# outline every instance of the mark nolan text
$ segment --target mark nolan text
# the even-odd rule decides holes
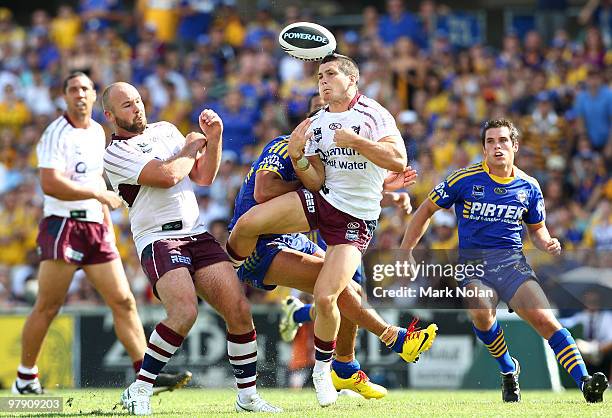
[[[394,289],[384,289],[383,287],[377,286],[372,289],[373,296],[379,298],[415,298],[413,297],[425,298],[494,298],[494,293],[492,289],[481,289],[476,287],[470,288],[459,287],[455,288],[435,289],[431,287],[409,288],[411,287],[404,286]]]

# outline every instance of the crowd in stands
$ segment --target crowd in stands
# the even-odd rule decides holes
[[[143,97],[149,121],[166,120],[176,125],[184,134],[197,129],[197,116],[203,108],[213,108],[224,120],[224,154],[219,174],[212,187],[196,189],[202,217],[221,242],[227,237],[226,222],[231,216],[235,195],[253,159],[270,139],[289,132],[305,116],[309,96],[317,90],[316,63],[298,61],[283,53],[276,41],[282,26],[297,21],[317,21],[317,14],[296,2],[281,11],[260,0],[253,15],[245,16],[233,0],[138,0],[133,11],[120,1],[81,0],[77,9],[65,4],[52,13],[42,10],[32,11],[30,24],[18,25],[11,9],[0,7],[0,309],[26,303],[27,283],[35,275],[37,260],[35,239],[42,212],[42,196],[37,177],[36,144],[46,126],[63,111],[61,80],[72,70],[86,71],[96,83],[99,97],[106,84],[121,80],[135,84]],[[454,170],[481,160],[480,125],[485,119],[503,116],[515,120],[522,134],[517,166],[539,180],[546,200],[548,228],[567,248],[587,248],[609,252],[600,262],[609,264],[612,247],[612,140],[612,22],[612,0],[590,1],[580,15],[580,30],[570,33],[562,27],[550,28],[550,39],[533,30],[525,33],[507,30],[498,49],[483,41],[461,46],[437,23],[455,11],[432,0],[421,0],[413,12],[405,10],[402,0],[388,0],[384,8],[366,7],[354,26],[331,27],[338,41],[338,51],[354,58],[361,70],[360,92],[381,102],[396,118],[408,151],[409,163],[419,171],[418,183],[409,189],[415,209],[437,183]],[[155,302],[134,250],[126,210],[113,211],[120,252],[139,304]],[[409,216],[399,209],[385,208],[372,247],[397,248]],[[457,244],[454,212],[439,211],[423,243],[433,248],[454,248]],[[100,303],[83,278],[74,281],[68,303]],[[253,301],[273,301],[279,295],[252,292]],[[94,119],[105,124],[100,104],[94,109]]]

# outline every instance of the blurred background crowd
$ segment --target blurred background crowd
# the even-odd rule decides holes
[[[482,15],[431,0],[366,2],[356,15],[345,16],[337,3],[329,2],[322,17],[296,0],[279,8],[274,1],[257,1],[246,14],[236,0],[80,0],[28,12],[26,20],[18,19],[14,10],[0,7],[0,308],[26,303],[29,280],[36,275],[37,259],[35,240],[42,213],[42,196],[37,177],[36,144],[46,126],[64,110],[60,81],[73,69],[88,72],[100,92],[109,83],[122,80],[136,85],[144,100],[149,121],[165,120],[174,123],[184,134],[197,129],[197,117],[203,108],[213,108],[224,120],[224,153],[219,175],[211,187],[197,189],[202,218],[219,241],[224,241],[236,194],[252,161],[268,140],[291,131],[305,116],[309,96],[316,91],[316,64],[298,61],[281,52],[276,37],[284,25],[301,20],[323,23],[333,31],[339,43],[338,51],[355,59],[361,69],[360,91],[384,105],[394,116],[403,135],[411,165],[419,171],[418,183],[408,190],[416,209],[434,186],[453,170],[481,160],[480,125],[485,119],[503,116],[515,120],[522,134],[517,166],[539,180],[546,200],[548,227],[567,249],[580,248],[612,251],[612,180],[609,175],[612,162],[612,0],[590,0],[574,6],[574,15],[567,13],[570,2],[538,0],[535,10],[506,23],[500,42],[488,42]],[[113,211],[120,252],[138,303],[155,303],[136,255],[125,210]],[[372,248],[397,248],[409,215],[398,209],[384,209]],[[457,246],[456,223],[453,211],[439,211],[423,243],[430,248],[453,248]],[[98,304],[102,301],[81,276],[73,283],[67,303]],[[282,291],[265,294],[249,291],[253,302],[272,302],[283,296]],[[100,105],[94,109],[94,119],[105,125]]]

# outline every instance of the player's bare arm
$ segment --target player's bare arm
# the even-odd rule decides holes
[[[165,161],[161,161],[154,159],[148,162],[142,170],[138,179],[138,183],[142,185],[161,188],[170,188],[177,184],[190,173],[194,165],[197,154],[199,153],[206,144],[206,137],[201,133],[192,132],[187,135],[185,144],[183,148],[177,155],[170,159]]]
[[[192,169],[189,175],[191,180],[197,184],[203,186],[207,186],[213,183],[220,166],[222,150],[222,140],[223,124],[221,118],[213,111],[209,109],[204,109],[199,116],[199,125],[206,139],[206,147],[204,153],[198,156]]]
[[[268,171],[258,171],[256,175],[254,193],[254,197],[257,203],[263,203],[273,198],[292,191],[298,190],[303,185],[299,180],[291,181],[284,181],[276,172]]]
[[[433,215],[441,207],[439,207],[428,199],[426,199],[418,208],[412,217],[406,229],[400,248],[407,250],[412,250],[418,243],[429,226],[430,220]]]
[[[378,141],[374,142],[355,133],[352,129],[346,128],[335,130],[334,137],[334,141],[339,147],[350,148],[354,149],[373,163],[382,168],[395,172],[402,172],[407,164],[407,155],[404,143],[401,137],[395,136],[389,136],[382,138]]]
[[[312,136],[312,132],[308,132],[312,120],[307,118],[296,127],[289,138],[288,151],[290,157],[297,176],[305,187],[311,191],[316,192],[320,190],[325,180],[325,172],[323,164],[318,156],[313,156],[305,157],[304,150],[307,140]]]
[[[412,207],[410,197],[407,192],[383,192],[382,199],[380,203],[382,207],[391,207],[393,206],[398,207],[405,211],[408,214],[412,212]]]
[[[549,232],[543,221],[541,223],[533,225],[527,225],[529,235],[535,246],[539,249],[548,253],[552,255],[559,255],[561,252],[561,245],[558,239],[551,237]]]
[[[89,199],[96,199],[101,203],[110,206],[113,210],[121,205],[121,198],[115,193],[106,189],[104,182],[101,181],[100,187],[96,189],[88,186],[84,186],[72,181],[56,169],[48,168],[40,168],[40,174],[41,186],[44,193],[55,198],[66,201],[75,201]]]

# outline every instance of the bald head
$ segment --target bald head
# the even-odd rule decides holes
[[[109,122],[114,123],[116,134],[128,136],[135,134],[139,134],[143,132],[147,122],[143,103],[139,93],[135,87],[128,83],[122,82],[117,82],[108,86],[104,91],[102,97],[102,102],[105,116]]]

